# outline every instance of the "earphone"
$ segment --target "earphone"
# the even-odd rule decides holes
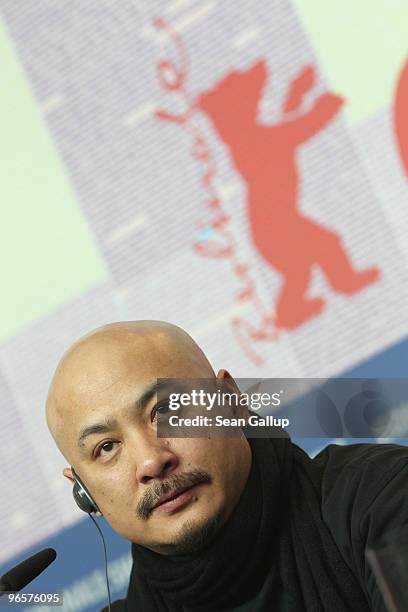
[[[72,474],[75,481],[73,488],[73,496],[76,503],[80,509],[89,514],[93,513],[100,512],[98,507],[92,496],[80,478],[76,473],[72,465],[71,468]]]
[[[93,513],[100,512],[100,511],[90,492],[77,474],[72,466],[71,467],[72,475],[75,481],[73,488],[73,496],[76,503],[79,508],[88,514],[98,530],[102,539],[104,552],[105,568],[105,574],[107,587],[108,601],[108,610],[111,612],[111,598],[108,575],[108,566],[106,546],[102,531],[96,521],[91,515]]]

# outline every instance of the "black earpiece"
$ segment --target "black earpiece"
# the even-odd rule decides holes
[[[98,507],[92,496],[71,465],[72,474],[75,481],[73,488],[73,496],[76,503],[80,509],[89,514],[93,513],[100,512]]]

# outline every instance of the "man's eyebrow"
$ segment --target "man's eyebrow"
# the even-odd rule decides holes
[[[142,410],[151,399],[157,392],[162,391],[168,387],[173,387],[173,384],[171,380],[158,379],[160,380],[155,381],[148,385],[141,395],[135,400],[134,407],[138,410]],[[117,427],[117,421],[108,419],[104,422],[96,423],[86,427],[80,431],[78,442],[78,446],[83,448],[85,445],[85,439],[91,435],[98,433],[106,433]]]
[[[85,439],[89,436],[96,433],[105,433],[112,430],[118,422],[115,420],[111,420],[104,423],[96,423],[85,428],[81,430],[78,440],[78,446],[83,447],[85,446]]]

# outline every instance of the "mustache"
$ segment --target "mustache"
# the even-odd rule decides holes
[[[211,481],[211,477],[207,472],[200,470],[193,470],[192,472],[179,474],[167,479],[152,486],[152,489],[145,493],[140,501],[137,505],[136,510],[138,516],[144,520],[147,520],[151,514],[154,506],[159,500],[163,496],[183,487],[191,487],[200,484],[209,484]]]

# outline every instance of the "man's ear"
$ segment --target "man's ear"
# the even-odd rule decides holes
[[[226,369],[220,369],[217,374],[216,378],[220,380],[223,380],[226,385],[234,391],[238,393],[240,393],[240,391],[237,384],[235,380],[231,375]]]
[[[232,377],[229,372],[225,369],[223,369],[223,368],[219,370],[216,377],[218,379],[232,379]]]
[[[73,477],[71,469],[67,467],[63,469],[63,474],[67,479],[71,481],[72,484],[75,484],[75,480]]]
[[[228,371],[224,369],[220,369],[217,375],[216,379],[223,381],[223,383],[228,390],[228,392],[232,392],[240,396],[241,392],[235,380]],[[248,415],[248,409],[244,406],[239,405],[237,406],[232,406],[232,411],[234,415],[239,417],[246,418]]]

